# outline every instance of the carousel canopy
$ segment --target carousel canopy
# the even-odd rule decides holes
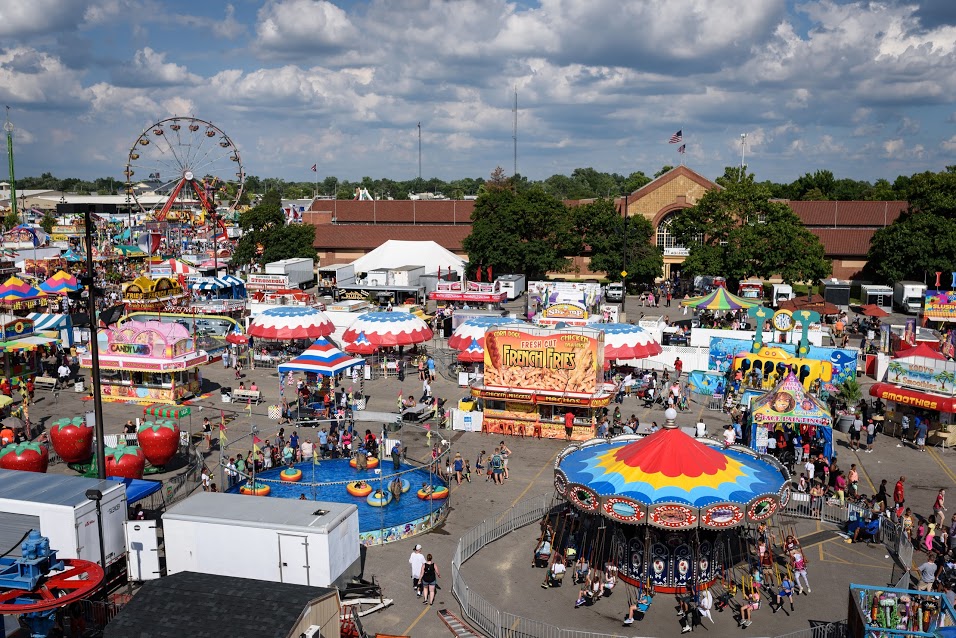
[[[14,301],[26,299],[32,299],[46,295],[46,293],[32,286],[15,276],[11,276],[7,281],[0,285],[0,300],[7,301]]]
[[[315,339],[331,335],[335,327],[324,313],[312,307],[294,306],[281,306],[274,308],[269,308],[251,320],[247,334],[254,337],[272,341],[302,339]]]
[[[300,371],[327,376],[331,376],[365,363],[363,359],[348,356],[323,337],[318,339],[300,355],[294,359],[278,366],[278,373],[283,374],[295,371]]]
[[[477,317],[469,319],[460,324],[448,340],[449,347],[458,350],[470,349],[473,341],[477,341],[478,347],[483,349],[484,345],[485,332],[491,328],[513,323],[525,323],[518,319],[499,316],[488,316],[486,317]]]
[[[751,414],[753,422],[773,428],[775,424],[802,424],[824,426],[830,426],[832,421],[828,407],[816,397],[809,393],[795,375],[791,372],[770,391],[765,395],[753,401]]]
[[[348,343],[355,342],[360,334],[364,333],[366,339],[373,345],[377,347],[389,347],[410,345],[423,342],[432,338],[433,332],[420,318],[408,312],[394,311],[390,312],[372,312],[361,315],[348,327],[343,336],[343,340]]]
[[[598,324],[592,327],[602,330],[605,334],[604,342],[605,356],[605,361],[614,360],[623,360],[642,359],[662,353],[662,346],[654,340],[650,334],[640,327],[632,324],[618,323],[609,323],[605,324]]]
[[[686,529],[698,527],[722,529],[768,519],[789,497],[788,473],[774,460],[738,446],[722,450],[716,441],[691,438],[670,422],[664,429],[641,439],[631,436],[607,440],[596,439],[569,447],[560,455],[555,472],[557,489],[576,507],[588,513],[598,513],[620,522],[648,524],[665,529]]]
[[[747,300],[729,293],[725,288],[719,287],[710,293],[704,296],[689,299],[681,301],[681,306],[693,307],[701,310],[722,311],[729,311],[749,308],[760,305],[760,303]]]
[[[50,294],[65,294],[69,292],[74,292],[82,288],[76,277],[62,270],[60,270],[40,285],[39,289]]]

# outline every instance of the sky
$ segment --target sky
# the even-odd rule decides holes
[[[872,180],[956,165],[956,2],[945,0],[862,2],[779,0],[519,0],[334,0],[235,0],[231,2],[164,0],[0,0],[0,95],[15,129],[16,174],[122,178],[132,149],[145,129],[152,143],[134,169],[138,178],[154,164],[163,177],[210,154],[195,141],[163,132],[169,148],[150,136],[154,124],[172,116],[212,122],[232,144],[206,172],[232,171],[228,155],[236,148],[245,174],[307,182],[319,177],[412,179],[418,175],[420,122],[422,176],[444,178],[487,177],[496,166],[514,171],[513,106],[517,90],[517,169],[534,180],[584,167],[627,175],[681,162],[670,135],[682,130],[687,166],[713,179],[741,160],[741,134],[746,134],[746,163],[757,179],[790,182],[806,172],[829,168],[836,176]]]

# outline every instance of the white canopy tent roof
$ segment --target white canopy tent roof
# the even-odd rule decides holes
[[[410,265],[418,265],[426,267],[426,274],[437,274],[439,267],[443,273],[447,273],[449,269],[458,273],[463,278],[466,261],[433,241],[414,241],[388,240],[377,248],[351,263],[356,273],[365,273],[378,270],[404,267]]]

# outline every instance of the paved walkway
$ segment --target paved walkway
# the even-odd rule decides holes
[[[451,594],[450,560],[459,536],[485,518],[496,514],[529,496],[552,492],[553,461],[565,444],[559,441],[516,439],[507,441],[514,453],[511,462],[511,477],[502,487],[487,483],[480,476],[471,484],[452,486],[451,512],[444,526],[418,538],[369,549],[364,574],[382,584],[386,596],[395,599],[395,606],[364,619],[369,632],[446,638],[451,633],[436,614],[443,606],[460,615],[460,609]],[[679,632],[674,613],[664,599],[655,604],[647,620],[626,630],[617,620],[623,616],[623,597],[602,601],[591,608],[573,610],[572,587],[546,591],[539,586],[542,573],[529,567],[535,537],[533,528],[525,528],[485,548],[466,564],[463,573],[469,585],[507,610],[562,626],[598,632],[616,632],[628,635],[660,635]],[[815,539],[809,554],[813,595],[799,599],[796,613],[788,617],[761,608],[749,633],[756,635],[775,635],[807,626],[808,620],[836,620],[846,617],[846,586],[850,581],[885,585],[892,569],[882,546],[848,545],[830,534],[829,526],[804,521],[795,523],[801,535]],[[956,453],[933,448],[924,453],[896,447],[896,441],[880,435],[873,454],[851,452],[840,434],[835,435],[841,468],[854,461],[861,469],[861,489],[872,494],[881,479],[887,479],[891,488],[901,473],[907,476],[907,503],[920,513],[929,513],[937,489],[956,485]],[[235,418],[227,434],[234,441],[255,422],[263,436],[274,436],[278,426],[267,418],[267,406],[278,401],[278,381],[274,370],[247,370],[246,381],[256,380],[266,400],[248,412],[241,406],[220,403],[218,387],[236,385],[232,374],[217,363],[204,368],[206,397],[193,401],[193,431],[200,431],[203,415],[218,419],[221,408]],[[443,576],[434,608],[425,608],[411,590],[408,555],[418,541],[433,555]],[[32,421],[47,424],[53,419],[92,411],[92,404],[71,391],[63,391],[55,404],[49,392],[37,391],[38,400],[31,412]],[[366,382],[370,411],[392,412],[398,391],[421,393],[417,376],[411,376],[401,385],[394,377]],[[473,461],[480,450],[490,451],[501,438],[475,433],[442,432],[454,449]],[[107,433],[120,433],[126,420],[142,415],[142,406],[110,403],[103,404]],[[726,416],[706,410],[706,406],[692,403],[690,410],[679,415],[678,424],[689,427],[702,418],[713,432],[729,421]],[[413,458],[425,459],[429,448],[423,431],[407,427],[401,434]],[[467,392],[442,375],[433,386],[437,395],[454,402]],[[661,409],[645,410],[633,399],[625,400],[623,414],[636,413],[643,423],[664,418]],[[715,614],[718,624],[707,628],[711,635],[738,631],[725,614]],[[633,319],[640,313],[639,303],[630,297],[627,308]],[[679,319],[679,308],[659,309]],[[206,461],[213,468],[218,461],[218,452]],[[244,447],[237,445],[235,451],[251,449],[251,440]],[[50,471],[70,472],[61,464]],[[431,347],[444,347],[437,338]]]

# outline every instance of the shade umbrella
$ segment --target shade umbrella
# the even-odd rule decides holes
[[[372,312],[361,315],[350,325],[343,335],[343,341],[350,343],[355,342],[360,334],[364,334],[369,343],[377,347],[390,347],[411,345],[424,342],[432,338],[434,332],[421,319],[411,313],[399,311],[393,312]]]
[[[375,353],[378,348],[370,342],[364,333],[359,333],[359,334],[354,342],[348,343],[345,345],[344,350],[349,353],[353,354],[370,355]]]
[[[632,324],[618,323],[609,323],[593,326],[605,332],[604,343],[605,360],[621,360],[642,359],[660,354],[662,350],[661,345],[654,340],[651,335],[640,327]]]
[[[248,343],[248,336],[237,332],[231,332],[226,336],[225,340],[229,343],[237,345],[243,345]]]
[[[5,427],[16,430],[24,427],[24,423],[21,419],[16,417],[11,416],[3,419],[0,424]]]
[[[246,333],[250,336],[272,341],[303,339],[314,339],[331,335],[334,331],[334,326],[325,314],[317,309],[305,306],[282,306],[284,307],[269,308],[252,320]]]
[[[363,359],[348,356],[325,338],[319,338],[308,348],[296,358],[278,366],[278,373],[283,374],[293,371],[300,371],[327,376],[334,375],[365,363]]]
[[[761,304],[757,302],[747,300],[729,293],[725,288],[719,287],[703,297],[697,297],[681,301],[681,306],[693,307],[701,310],[722,311],[730,311],[742,309],[747,309]]]
[[[479,344],[477,339],[473,338],[468,346],[458,354],[458,360],[462,362],[476,363],[484,361],[484,348]]]
[[[802,310],[817,312],[822,315],[832,315],[839,314],[839,308],[835,305],[826,301],[821,295],[816,294],[806,297],[796,297],[790,300],[786,300],[778,302],[778,308],[783,309],[790,310],[794,312]]]
[[[483,349],[485,333],[488,329],[498,327],[505,324],[526,323],[514,318],[497,316],[498,317],[478,317],[466,320],[456,328],[454,332],[448,340],[448,347],[458,350],[464,350],[470,347],[473,340],[477,340],[478,346]]]
[[[866,304],[868,305],[863,305],[860,309],[861,314],[865,315],[865,316],[878,318],[890,315],[880,307],[874,304]]]

